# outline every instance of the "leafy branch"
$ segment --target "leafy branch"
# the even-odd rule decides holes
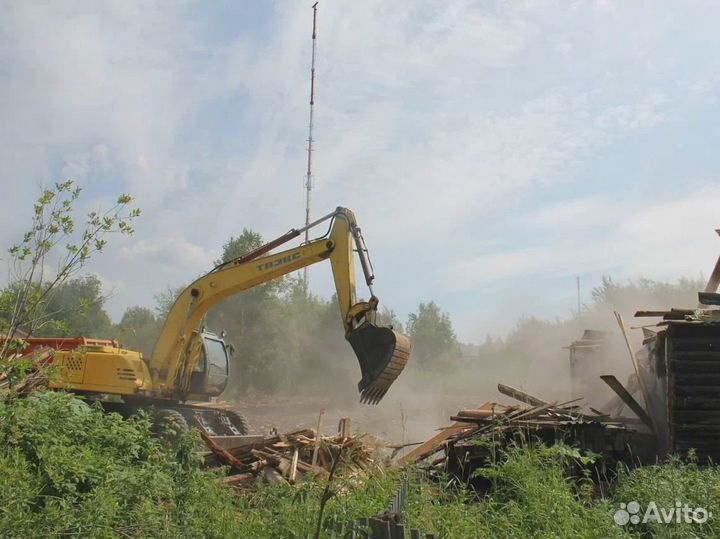
[[[105,211],[91,211],[87,215],[80,235],[76,233],[75,205],[83,190],[70,179],[43,190],[33,206],[32,225],[19,242],[9,249],[12,266],[11,285],[9,289],[12,293],[8,307],[9,316],[4,328],[5,338],[0,349],[0,358],[6,358],[10,350],[17,350],[19,346],[16,338],[22,329],[28,337],[47,320],[47,305],[56,289],[86,265],[92,256],[103,251],[107,245],[109,234],[133,235],[134,230],[130,223],[140,215],[140,209],[132,207],[133,198],[127,194],[120,195],[112,207]],[[47,278],[48,260],[59,250],[57,269]]]

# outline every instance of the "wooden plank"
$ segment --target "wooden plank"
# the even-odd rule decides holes
[[[536,397],[528,393],[513,387],[502,384],[499,383],[497,387],[499,392],[505,395],[532,406],[541,406],[548,403],[544,400]]]
[[[666,310],[660,311],[642,310],[635,312],[634,317],[663,317],[671,312]]]
[[[642,393],[645,406],[646,417],[649,417],[651,430],[656,433],[655,424],[650,407],[650,399],[648,390],[645,384],[644,378],[641,374],[639,365],[628,336],[622,316],[618,311],[614,311],[615,316],[622,333],[634,368],[638,383]]]
[[[610,387],[631,410],[654,432],[654,427],[651,419],[642,407],[617,379],[614,375],[602,375],[600,378]]]
[[[457,414],[457,416],[466,418],[481,419],[486,419],[493,416],[494,414],[492,410],[460,410]]]
[[[456,422],[463,423],[467,423],[468,425],[472,424],[478,426],[484,424],[486,424],[486,420],[483,418],[464,417],[460,416],[450,416],[450,419]]]
[[[294,483],[296,479],[297,469],[298,467],[299,451],[298,447],[295,447],[293,452],[288,478],[291,483]]]
[[[200,430],[200,435],[210,449],[220,460],[233,467],[241,470],[245,467],[241,462],[225,449],[216,444],[209,435],[202,430]]]
[[[469,429],[474,431],[473,426],[463,423],[457,422],[445,428],[437,434],[416,448],[399,459],[398,464],[400,466],[411,463],[426,457],[437,451],[446,440],[457,434]]]

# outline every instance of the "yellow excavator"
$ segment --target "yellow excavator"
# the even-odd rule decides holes
[[[159,423],[166,422],[181,430],[195,424],[211,435],[223,436],[245,434],[246,426],[242,416],[229,408],[206,402],[224,392],[228,380],[229,350],[223,338],[204,330],[203,320],[210,309],[225,298],[326,259],[331,263],[345,335],[358,359],[362,377],[358,385],[362,403],[377,404],[403,369],[409,358],[411,346],[407,337],[388,328],[375,325],[378,301],[373,292],[373,271],[363,237],[352,212],[340,206],[333,212],[300,229],[295,229],[247,254],[219,265],[192,283],[178,296],[170,310],[150,358],[145,360],[140,353],[121,348],[116,341],[80,339],[47,339],[49,347],[53,348],[53,364],[60,366],[60,378],[51,382],[51,387],[70,390],[102,402],[104,409],[128,416],[142,409],[151,411]],[[322,223],[329,223],[329,229],[323,236],[282,252],[270,254],[272,250]],[[357,301],[353,252],[357,253],[370,295],[369,301]],[[28,345],[35,350],[43,346],[42,339],[30,339]]]

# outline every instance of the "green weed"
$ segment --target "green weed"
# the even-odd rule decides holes
[[[220,538],[269,538],[310,537],[314,534],[325,481],[301,481],[296,485],[270,486],[261,482],[249,490],[237,492],[217,482],[217,473],[201,470],[196,436],[192,433],[171,446],[152,436],[150,419],[143,415],[127,420],[113,414],[107,414],[69,394],[37,393],[23,400],[0,402],[0,537],[96,537],[105,539],[197,537]],[[433,482],[413,476],[403,515],[408,526],[446,538],[517,538],[550,539],[571,537],[580,539],[619,538],[714,538],[720,536],[720,468],[698,466],[695,461],[672,458],[666,463],[635,469],[620,468],[613,486],[600,495],[582,471],[595,457],[563,445],[550,447],[521,445],[498,449],[490,465],[478,472],[491,486],[482,496],[455,481]],[[382,513],[401,482],[400,470],[380,470],[368,477],[338,476],[331,485],[332,496],[327,503],[321,537],[332,538],[335,525]],[[613,516],[623,502],[637,501],[643,509],[653,502],[662,508],[672,508],[677,501],[718,513],[704,524],[683,522],[616,525]]]

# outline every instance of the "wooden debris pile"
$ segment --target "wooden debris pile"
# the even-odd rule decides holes
[[[26,369],[21,380],[17,381],[12,389],[16,391],[18,395],[24,396],[36,391],[47,389],[48,385],[48,376],[47,371],[52,362],[52,350],[46,349],[31,355],[23,356],[18,354],[7,357],[8,361],[23,361],[27,362]],[[0,377],[0,391],[10,390],[10,381],[4,372]]]
[[[261,477],[270,484],[293,483],[307,477],[316,477],[327,478],[336,459],[340,458],[339,465],[336,473],[348,476],[366,473],[383,464],[366,439],[367,435],[351,436],[317,437],[314,429],[300,429],[289,433],[266,436],[244,436],[233,447],[223,448],[210,437],[201,433],[210,452],[205,455],[204,464],[209,467],[224,465],[229,466],[229,475],[221,480],[227,484],[240,487],[249,486]]]
[[[511,387],[499,384],[498,388],[501,393],[521,401],[524,405],[506,405],[490,401],[477,408],[461,410],[451,417],[454,423],[442,429],[433,437],[419,445],[397,460],[397,464],[402,466],[428,458],[430,468],[445,472],[455,472],[459,468],[468,469],[484,465],[485,450],[477,443],[479,439],[488,438],[501,443],[513,440],[537,440],[550,444],[570,437],[573,444],[598,453],[623,452],[627,443],[627,439],[632,433],[624,422],[609,417],[596,410],[586,413],[578,405],[579,398],[564,402],[548,402]]]

